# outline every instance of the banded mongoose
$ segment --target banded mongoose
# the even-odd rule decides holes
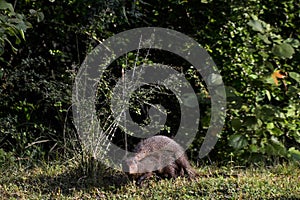
[[[183,148],[171,138],[164,136],[158,135],[146,139],[142,141],[135,147],[133,152],[136,154],[132,157],[125,160],[128,167],[128,173],[135,179],[137,179],[137,184],[141,185],[144,180],[152,176],[154,173],[160,177],[175,178],[179,176],[183,176],[187,175],[188,178],[194,178],[198,176],[197,172],[193,169],[188,160]]]

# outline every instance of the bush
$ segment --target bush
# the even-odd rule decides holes
[[[95,0],[91,1],[80,0],[44,1],[17,1],[15,7],[2,0],[0,4],[0,64],[0,92],[0,147],[17,155],[41,158],[50,155],[55,157],[78,148],[77,139],[70,115],[72,84],[77,71],[86,54],[96,45],[115,33],[132,28],[146,26],[156,26],[174,29],[193,37],[211,54],[221,73],[227,90],[228,103],[226,124],[215,149],[210,156],[213,160],[230,160],[233,156],[238,160],[244,162],[251,160],[282,158],[283,159],[300,159],[299,79],[299,11],[299,5],[293,0],[273,1],[252,0],[243,2],[204,0],[179,1],[171,0],[152,2],[139,1],[125,2],[116,0],[108,2]],[[209,122],[209,106],[204,94],[202,105],[204,110],[201,123],[203,125],[192,148],[192,154],[200,146]],[[183,61],[166,54],[154,52],[148,63],[163,61],[173,66],[181,66],[188,71]],[[100,84],[104,84],[102,98],[109,98],[110,88],[104,83]],[[189,75],[191,83],[202,83],[198,76],[194,78],[192,70]],[[128,54],[127,63],[135,63],[135,56]],[[113,70],[118,71],[125,64],[121,61]],[[142,109],[137,106],[132,109],[139,113]],[[170,121],[168,127],[176,126],[175,122]],[[123,140],[121,135],[115,140]],[[206,92],[199,89],[198,93]],[[105,112],[102,117],[107,117]],[[165,131],[170,131],[167,126]],[[121,78],[118,76],[109,78]]]

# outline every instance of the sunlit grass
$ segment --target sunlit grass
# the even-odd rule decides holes
[[[205,166],[197,169],[201,176],[196,180],[189,180],[185,178],[180,178],[173,180],[158,180],[154,178],[146,182],[144,187],[137,187],[134,183],[127,180],[126,176],[119,172],[112,172],[109,169],[105,175],[98,174],[96,181],[91,181],[89,177],[83,174],[78,163],[72,161],[63,163],[46,163],[29,168],[17,166],[2,167],[0,181],[0,195],[2,199],[275,199],[291,199],[300,198],[300,171],[299,164],[285,164],[273,166],[255,167],[242,168],[233,166],[227,167],[221,167]]]

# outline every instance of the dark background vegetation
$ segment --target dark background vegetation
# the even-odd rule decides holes
[[[213,161],[224,162],[234,160],[245,163],[280,160],[300,160],[300,76],[299,72],[300,60],[299,48],[300,26],[300,2],[292,0],[253,0],[243,1],[221,0],[176,0],[146,1],[136,0],[130,1],[114,0],[110,1],[96,0],[21,0],[7,2],[0,0],[0,163],[13,162],[17,159],[33,162],[40,160],[70,158],[80,151],[76,130],[72,122],[71,97],[73,82],[77,72],[87,53],[108,37],[126,30],[139,27],[154,26],[167,28],[179,31],[193,38],[207,50],[216,63],[225,83],[228,98],[226,123],[215,148],[208,157]],[[190,155],[194,161],[209,123],[209,96],[204,96],[201,101],[203,109],[201,120],[202,127],[190,150]],[[153,51],[149,60],[179,67],[186,65],[178,58],[173,59],[172,55]],[[121,67],[117,66],[111,70],[119,77]],[[195,83],[198,81],[189,73],[191,82]],[[135,61],[135,56],[128,55],[129,61]],[[107,97],[105,92],[100,99]],[[204,90],[198,87],[199,93]]]

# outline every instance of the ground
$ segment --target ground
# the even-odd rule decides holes
[[[12,165],[0,167],[0,196],[4,199],[300,199],[300,163],[278,164],[271,166],[252,166],[248,167],[231,165],[221,167],[211,166],[204,166],[196,168],[201,176],[196,180],[191,181],[185,178],[178,178],[175,180],[160,180],[153,178],[147,181],[144,187],[137,187],[134,182],[128,180],[123,173],[104,168],[105,173],[95,173],[93,179],[85,175],[81,171],[82,168],[70,160],[65,162],[53,162],[34,165],[24,167],[24,165]]]

